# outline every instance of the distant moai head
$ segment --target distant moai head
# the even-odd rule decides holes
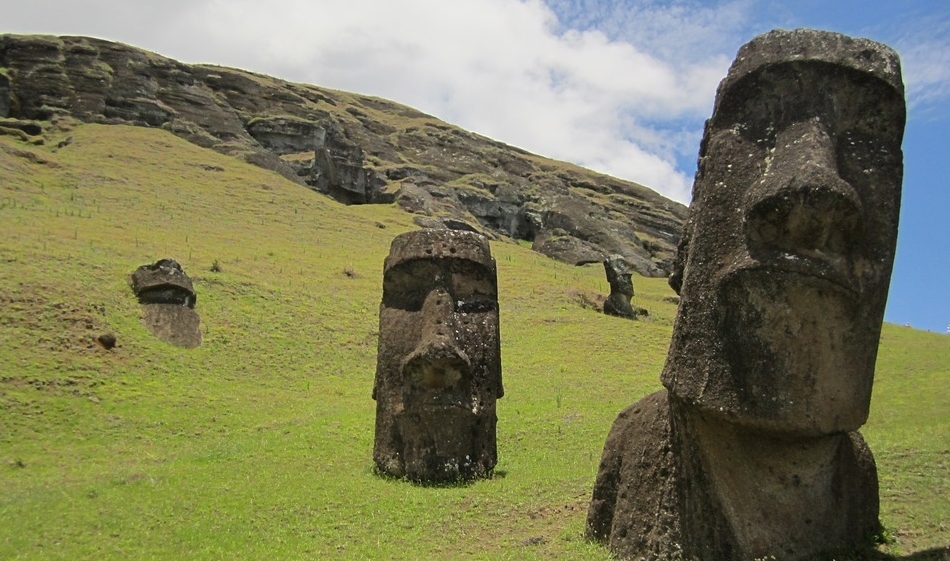
[[[427,229],[402,234],[393,239],[389,256],[385,259],[376,375],[373,396],[377,403],[374,461],[381,472],[418,481],[438,482],[489,476],[496,463],[496,399],[503,396],[500,349],[496,266],[486,237],[465,231]]]
[[[180,305],[194,308],[196,301],[196,295],[192,281],[184,271],[180,264],[173,259],[161,259],[152,264],[140,266],[131,275],[130,282],[135,293],[141,304],[163,304]]]
[[[680,293],[681,301],[662,382],[674,396],[710,415],[765,430],[804,435],[826,434],[859,428],[867,419],[876,354],[896,243],[902,176],[902,139],[906,114],[898,56],[887,46],[826,31],[796,30],[767,32],[743,46],[718,90],[713,115],[706,123],[690,210],[670,284]]]
[[[201,345],[200,317],[194,309],[197,297],[192,281],[184,271],[179,263],[172,259],[160,259],[154,263],[138,267],[130,276],[131,287],[144,311],[143,321],[150,332],[162,341],[181,347],[192,348]]]
[[[627,261],[620,255],[611,255],[603,261],[606,277],[611,290],[605,302],[603,309],[605,314],[629,318],[635,318],[635,313],[631,304],[631,299],[634,295],[634,289],[632,279],[632,269]]]

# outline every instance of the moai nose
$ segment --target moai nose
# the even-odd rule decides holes
[[[751,244],[793,253],[817,252],[822,254],[847,255],[860,240],[862,224],[862,206],[855,189],[839,176],[834,142],[818,120],[814,119],[791,126],[777,137],[773,157],[762,179],[748,191],[745,203],[745,234]]]
[[[472,368],[470,358],[458,347],[455,335],[454,306],[451,296],[443,289],[438,289],[429,294],[423,305],[420,316],[424,324],[420,341],[412,353],[407,356],[402,366],[404,377],[418,387],[438,390],[451,388],[457,385],[459,381],[470,376]]]

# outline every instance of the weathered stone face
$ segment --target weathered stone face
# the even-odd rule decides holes
[[[895,249],[902,176],[902,141],[905,115],[897,54],[880,44],[830,33],[799,30],[766,33],[744,46],[718,92],[714,113],[706,127],[691,209],[678,260],[683,269],[670,280],[680,291],[681,303],[663,381],[674,395],[715,415],[755,427],[798,434],[820,434],[857,429],[867,418],[877,347]]]
[[[420,230],[396,236],[385,262],[376,377],[373,396],[377,403],[374,461],[381,472],[420,481],[447,481],[489,476],[496,463],[496,399],[503,396],[501,373],[496,267],[487,240],[477,233],[449,230]]]
[[[610,293],[604,304],[604,314],[634,319],[635,313],[631,304],[631,299],[634,295],[634,289],[632,279],[632,271],[629,265],[621,255],[612,255],[603,261],[606,276],[610,289]]]
[[[606,542],[617,556],[635,559],[692,559],[704,561],[807,560],[830,558],[830,552],[867,549],[880,529],[877,474],[872,454],[856,429],[866,421],[878,341],[896,240],[902,169],[901,141],[905,116],[897,54],[881,44],[828,32],[797,30],[769,32],[744,45],[719,89],[713,116],[707,123],[690,210],[670,283],[682,297],[662,381],[667,389],[644,398],[618,415],[606,442],[587,518],[587,536]]]

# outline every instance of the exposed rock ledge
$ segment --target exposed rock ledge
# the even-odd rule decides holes
[[[535,155],[445,123],[413,109],[382,99],[288,82],[235,69],[204,65],[189,65],[122,44],[92,38],[0,35],[0,118],[41,122],[65,115],[87,122],[160,127],[192,142],[255,163],[347,204],[396,203],[426,224],[468,228],[492,235],[532,241],[537,251],[571,264],[599,261],[612,254],[622,255],[640,275],[667,275],[687,208],[645,187]],[[14,134],[29,134],[19,127]]]

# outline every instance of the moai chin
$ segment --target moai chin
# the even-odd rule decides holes
[[[497,461],[496,442],[496,399],[503,397],[501,370],[496,266],[486,237],[467,231],[425,229],[396,236],[385,261],[380,320],[377,367],[373,396],[377,403],[374,460],[379,472],[420,482],[446,482],[490,476]]]
[[[608,435],[588,514],[587,533],[623,557],[743,561],[764,558],[794,561],[819,558],[825,552],[866,547],[879,530],[877,474],[872,455],[857,430],[867,419],[878,343],[896,243],[902,175],[902,139],[906,113],[897,53],[882,44],[829,32],[798,30],[767,32],[743,46],[717,92],[714,112],[706,125],[689,213],[670,282],[681,298],[662,381],[666,388],[623,410]]]

